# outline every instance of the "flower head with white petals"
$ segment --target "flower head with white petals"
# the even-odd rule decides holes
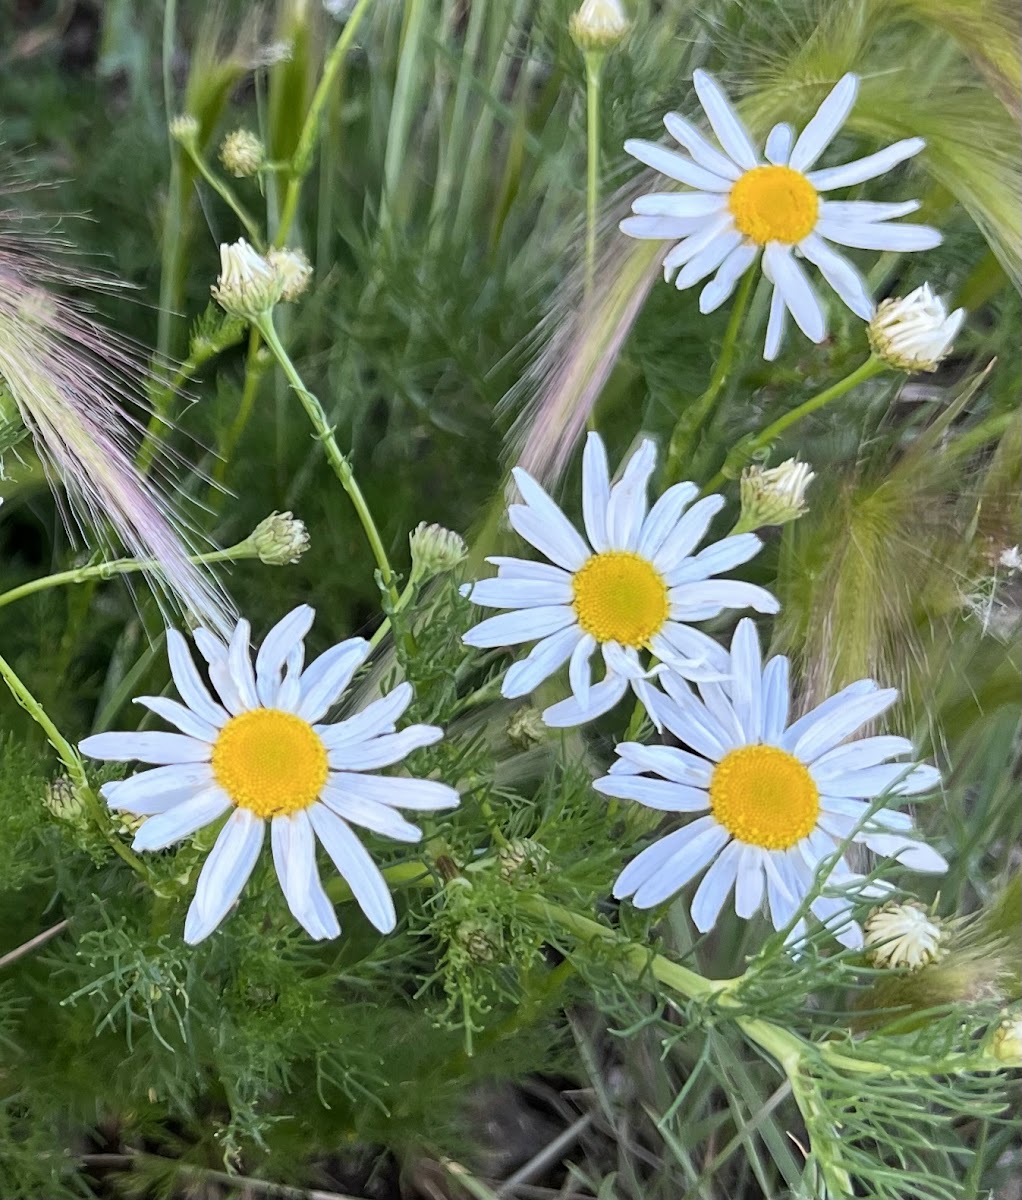
[[[708,867],[692,901],[691,916],[700,932],[711,929],[733,887],[737,916],[749,919],[760,907],[765,895],[774,927],[787,928],[810,890],[820,864],[836,855],[840,844],[849,838],[916,871],[941,873],[948,866],[940,854],[914,837],[910,816],[885,806],[870,812],[880,795],[905,796],[933,790],[941,779],[935,767],[887,760],[912,752],[912,743],[902,737],[878,736],[846,742],[861,726],[876,719],[895,702],[898,693],[862,679],[790,722],[789,661],[778,655],[763,665],[755,625],[746,618],[739,623],[732,642],[728,679],[698,683],[699,697],[671,671],[660,677],[667,691],[653,697],[661,721],[688,749],[623,742],[609,774],[593,783],[597,791],[670,813],[706,813],[645,849],[623,869],[614,886],[615,898],[631,897],[633,905],[644,910],[665,901]],[[826,890],[811,902],[811,910],[845,946],[862,947],[863,933],[850,914],[856,896],[883,895],[883,884],[865,884],[839,856],[826,879]],[[801,919],[788,936],[797,942],[805,933]]]
[[[776,599],[761,587],[745,582],[712,578],[753,558],[762,544],[751,532],[728,537],[692,554],[725,502],[718,494],[698,499],[698,485],[686,482],[671,486],[649,510],[646,493],[656,462],[655,445],[646,439],[629,459],[618,482],[611,486],[605,447],[597,434],[590,432],[583,456],[582,507],[586,538],[581,535],[540,485],[520,468],[513,472],[524,503],[509,506],[509,520],[514,529],[550,560],[549,564],[502,557],[487,560],[498,567],[498,576],[469,586],[465,592],[477,605],[512,610],[481,622],[466,634],[464,641],[474,647],[494,647],[538,641],[530,653],[507,672],[501,690],[507,698],[526,695],[567,662],[572,696],[546,709],[542,717],[549,726],[567,727],[588,721],[612,708],[631,686],[656,721],[649,702],[651,673],[643,665],[639,655],[647,650],[687,678],[717,678],[729,665],[727,653],[711,638],[688,623],[712,619],[727,609],[750,607],[765,614],[779,611]],[[592,683],[590,660],[599,647],[607,672],[601,681]]]
[[[167,643],[172,675],[183,703],[151,695],[137,700],[181,732],[108,732],[84,739],[80,750],[94,759],[153,763],[156,768],[102,787],[110,808],[146,818],[132,843],[135,850],[162,850],[230,813],[203,866],[185,924],[184,939],[193,945],[209,935],[222,921],[243,888],[257,860],[269,822],[274,866],[291,913],[314,939],[333,938],[341,931],[334,910],[321,884],[316,863],[316,839],[320,841],[370,922],[383,933],[395,928],[395,909],[386,881],[350,825],[354,824],[402,842],[418,842],[422,832],[397,812],[398,807],[427,811],[458,806],[458,792],[442,783],[412,778],[374,776],[366,772],[398,763],[415,750],[443,737],[439,727],[415,724],[396,733],[396,724],[413,697],[408,682],[338,723],[322,723],[369,654],[369,643],[357,637],[329,648],[304,669],[304,641],[315,615],[307,604],[293,610],[269,631],[252,664],[248,621],[239,621],[228,646],[204,628],[194,633],[218,698],[206,688],[181,633],[169,629]]]
[[[888,223],[919,208],[918,202],[883,203],[827,200],[825,194],[877,177],[924,149],[923,138],[907,138],[864,158],[840,166],[812,169],[847,119],[857,96],[858,78],[848,73],[838,82],[797,138],[789,124],[777,124],[769,133],[762,156],[716,80],[703,70],[693,73],[694,88],[721,149],[712,144],[693,124],[673,112],[663,119],[668,131],[687,153],[683,154],[652,142],[632,139],[624,143],[627,153],[691,190],[645,194],[633,203],[634,215],[622,221],[621,230],[632,237],[678,242],[664,258],[665,276],[683,290],[713,275],[700,294],[699,309],[706,314],[722,305],[762,252],[763,273],[773,285],[764,356],[773,360],[780,350],[788,312],[809,339],[820,343],[826,335],[826,314],[798,258],[809,260],[851,311],[868,321],[873,314],[873,302],[861,273],[829,243],[860,249],[908,251],[929,249],[940,243],[940,233],[924,225]]]
[[[934,371],[949,353],[965,319],[966,311],[960,308],[949,314],[945,303],[925,283],[904,297],[883,300],[866,329],[874,353],[892,367],[906,371]]]

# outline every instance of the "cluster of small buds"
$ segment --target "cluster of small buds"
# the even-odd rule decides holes
[[[939,920],[922,905],[914,901],[891,901],[871,911],[864,925],[866,953],[873,965],[882,968],[904,968],[916,970],[937,960],[942,952],[943,929]]]
[[[225,136],[220,146],[219,153],[220,161],[228,172],[238,178],[248,178],[256,175],[265,163],[265,147],[257,135],[246,129],[236,129]]]
[[[278,566],[296,563],[309,546],[310,541],[305,524],[289,511],[272,513],[261,521],[248,539],[260,560],[265,564]]]
[[[990,1054],[999,1062],[1011,1068],[1022,1069],[1022,1013],[1016,1013],[1003,1019],[995,1030],[988,1047]]]
[[[532,705],[526,705],[517,709],[508,720],[506,730],[509,742],[519,751],[526,751],[546,741],[549,736],[549,729],[543,721],[540,711]]]
[[[47,785],[43,799],[44,806],[56,820],[80,828],[86,824],[87,818],[85,807],[76,787],[67,777],[58,777]]]
[[[582,6],[569,18],[569,32],[574,42],[583,53],[607,53],[621,43],[631,30],[632,22],[627,16],[619,0],[583,0]]]
[[[412,566],[412,577],[418,581],[424,581],[451,570],[458,566],[467,557],[467,547],[463,538],[458,534],[440,525],[422,522],[409,534],[409,543]]]
[[[949,315],[945,303],[932,292],[928,284],[924,284],[905,297],[888,299],[882,302],[867,327],[867,335],[873,353],[891,367],[908,372],[922,371],[933,372],[949,353],[965,318],[965,309],[958,309]]]
[[[501,876],[507,880],[520,876],[535,876],[545,873],[549,867],[549,852],[543,845],[529,838],[515,838],[499,848],[498,857]]]
[[[211,290],[214,299],[230,314],[252,322],[270,313],[283,294],[283,281],[267,260],[244,239],[239,239],[236,243],[220,245],[221,271],[216,284]]]
[[[734,532],[749,532],[765,526],[779,526],[797,519],[806,512],[805,492],[815,476],[810,465],[790,458],[775,468],[766,468],[756,465],[748,466],[743,473],[740,482],[741,514]]]
[[[280,299],[285,302],[293,302],[307,291],[313,275],[313,268],[304,252],[299,249],[275,248],[268,251],[267,260],[281,281],[282,287]]]
[[[169,124],[169,132],[172,138],[179,143],[186,146],[193,145],[198,137],[200,130],[199,122],[195,117],[188,114],[180,114],[172,119]]]
[[[475,920],[465,920],[458,925],[455,932],[456,940],[472,961],[482,964],[493,962],[497,958],[501,948],[500,930],[494,923]]]

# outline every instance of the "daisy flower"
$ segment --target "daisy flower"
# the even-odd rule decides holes
[[[464,591],[477,605],[512,610],[483,621],[465,634],[464,642],[473,647],[496,647],[537,641],[529,655],[509,669],[501,686],[504,697],[526,695],[567,662],[572,696],[546,709],[542,719],[552,727],[580,725],[612,708],[631,686],[652,717],[650,679],[660,668],[644,669],[639,654],[646,649],[687,678],[717,677],[729,664],[727,653],[715,641],[688,623],[714,618],[726,609],[748,607],[764,613],[778,612],[777,600],[763,588],[744,582],[711,578],[753,558],[762,542],[750,533],[727,537],[692,554],[725,502],[718,494],[697,501],[699,486],[688,482],[673,485],[648,510],[646,492],[657,458],[654,444],[646,439],[629,459],[618,482],[611,487],[605,448],[597,433],[590,433],[584,450],[582,480],[583,537],[531,475],[517,467],[513,473],[524,503],[511,505],[507,513],[512,527],[550,560],[549,564],[495,556],[487,560],[498,567],[498,577],[471,584]],[[591,658],[599,647],[606,671],[599,683],[591,680]]]
[[[314,619],[314,609],[302,604],[269,631],[252,664],[249,622],[239,620],[228,645],[203,628],[193,634],[218,698],[207,690],[181,633],[168,629],[167,644],[172,676],[183,703],[162,697],[142,696],[137,700],[181,732],[108,732],[86,738],[79,748],[95,759],[152,763],[157,768],[103,786],[102,793],[110,808],[146,818],[133,842],[134,850],[162,850],[229,814],[201,870],[184,928],[185,941],[197,944],[217,927],[240,894],[257,861],[268,822],[274,866],[291,913],[314,939],[333,938],[341,931],[335,914],[315,866],[317,837],[370,922],[381,932],[393,930],[397,917],[385,879],[351,827],[357,825],[400,842],[418,842],[422,831],[395,811],[400,807],[424,811],[456,807],[458,792],[444,784],[420,779],[376,776],[366,772],[398,763],[414,750],[440,740],[441,728],[415,724],[396,733],[396,724],[413,697],[408,682],[338,723],[320,723],[340,698],[371,648],[358,637],[333,646],[304,668],[304,639]]]
[[[682,154],[649,141],[630,139],[624,149],[635,158],[692,190],[649,193],[633,202],[634,215],[621,222],[621,230],[632,237],[677,241],[664,260],[665,277],[683,290],[714,274],[700,294],[699,310],[707,314],[723,304],[762,252],[763,273],[773,285],[764,357],[775,359],[782,342],[787,312],[811,341],[821,342],[826,334],[826,315],[798,258],[809,260],[842,301],[865,321],[873,315],[873,304],[863,275],[829,243],[852,248],[887,251],[920,251],[939,245],[942,235],[928,226],[888,223],[919,208],[918,201],[884,203],[824,200],[825,194],[873,179],[924,149],[923,138],[907,138],[868,156],[839,166],[811,169],[843,125],[854,104],[858,88],[856,75],[844,75],[797,138],[789,124],[776,124],[768,135],[762,156],[718,83],[704,70],[693,73],[694,88],[721,149],[713,145],[690,122],[674,112],[663,118],[668,131],[687,153]]]
[[[668,693],[656,696],[661,722],[690,749],[622,742],[610,773],[593,784],[598,791],[666,812],[706,813],[649,846],[624,868],[614,886],[614,894],[645,910],[665,901],[708,866],[691,904],[692,921],[701,932],[711,929],[733,887],[737,916],[749,919],[760,907],[765,895],[775,929],[786,929],[812,885],[818,868],[848,838],[919,872],[943,872],[948,865],[938,852],[913,837],[910,816],[885,806],[866,818],[876,797],[913,795],[934,789],[941,779],[935,767],[887,760],[912,752],[912,742],[897,736],[874,736],[846,742],[861,726],[876,719],[897,700],[897,692],[865,679],[852,684],[795,721],[789,721],[789,660],[779,655],[762,666],[758,636],[751,620],[740,621],[731,644],[729,679],[699,684],[700,699],[671,671],[661,677]],[[876,885],[864,885],[841,857],[826,880],[831,892],[811,901],[811,910],[846,946],[862,946],[862,929],[850,919],[853,889],[866,896],[879,894]],[[789,935],[797,941],[805,931],[800,920]]]

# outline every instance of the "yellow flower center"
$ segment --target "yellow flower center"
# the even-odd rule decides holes
[[[740,841],[771,850],[787,849],[808,835],[816,827],[819,811],[819,792],[807,768],[791,754],[769,745],[749,745],[729,752],[714,769],[709,791],[711,809],[716,820]]]
[[[663,579],[649,562],[635,553],[624,551],[609,551],[591,556],[573,576],[574,607],[580,627],[600,642],[614,641],[622,645],[638,648],[644,646],[650,637],[662,627],[669,614],[668,589]]]
[[[247,809],[264,819],[293,813],[308,807],[317,799],[328,777],[327,752],[321,740],[308,723],[291,713],[269,708],[259,708],[237,715],[224,725],[213,747],[211,762],[214,777],[236,805]]]
[[[773,241],[789,244],[798,243],[814,230],[818,218],[819,202],[817,191],[803,174],[786,166],[760,166],[747,171],[734,183],[729,198],[729,207],[739,231],[761,246]]]

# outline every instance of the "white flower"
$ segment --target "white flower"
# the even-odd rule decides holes
[[[459,534],[435,523],[420,522],[409,535],[409,543],[413,578],[420,580],[432,578],[439,574],[452,570],[465,560],[468,552],[465,541]]]
[[[583,0],[582,6],[569,18],[569,29],[572,38],[582,51],[606,52],[619,44],[630,31],[632,23],[625,13],[619,0]]]
[[[644,440],[624,468],[620,481],[611,488],[605,447],[598,435],[590,432],[583,456],[582,506],[587,542],[535,480],[519,467],[513,473],[524,502],[508,509],[511,526],[554,564],[490,557],[499,575],[465,589],[475,604],[512,610],[482,622],[466,633],[465,642],[474,647],[494,647],[539,641],[526,658],[511,667],[502,684],[503,695],[514,698],[530,692],[566,662],[573,696],[544,710],[543,719],[554,728],[577,725],[606,712],[622,698],[630,684],[655,720],[648,703],[650,674],[641,664],[639,651],[648,650],[688,678],[715,677],[728,667],[728,655],[715,641],[687,623],[711,619],[727,609],[749,607],[766,614],[778,611],[776,599],[762,588],[742,581],[719,581],[711,577],[752,559],[762,544],[752,533],[731,536],[692,554],[726,501],[716,494],[697,501],[699,486],[686,482],[671,486],[647,513],[646,489],[656,464],[654,443]],[[599,646],[607,672],[602,680],[592,684],[589,660]]]
[[[877,967],[917,969],[935,960],[940,952],[942,933],[941,923],[923,906],[913,901],[891,901],[870,913],[865,923],[865,943],[871,962]]]
[[[781,525],[795,520],[806,512],[805,493],[815,474],[808,464],[789,458],[777,467],[768,469],[755,465],[749,467],[743,472],[740,483],[741,509],[740,528],[750,530],[769,525]]]
[[[691,905],[692,921],[701,932],[711,929],[733,886],[737,916],[747,919],[759,909],[765,893],[775,929],[787,927],[811,886],[817,869],[847,837],[916,871],[943,872],[948,864],[936,851],[913,838],[909,815],[884,807],[865,820],[872,801],[881,794],[912,795],[934,789],[940,776],[933,766],[886,761],[912,751],[912,743],[902,737],[877,736],[842,745],[861,726],[874,720],[894,703],[898,693],[867,680],[854,683],[797,720],[789,723],[789,661],[778,655],[762,666],[758,637],[753,623],[745,618],[734,633],[727,680],[700,684],[701,701],[673,671],[660,676],[668,693],[654,696],[663,725],[690,749],[622,742],[610,773],[593,784],[604,795],[631,799],[657,811],[706,814],[652,844],[627,865],[614,884],[614,895],[645,909],[661,904],[709,865]],[[850,917],[853,890],[864,896],[883,894],[883,887],[864,885],[841,857],[826,880],[830,891],[813,900],[811,910],[847,946],[862,947],[862,930]],[[795,941],[804,935],[801,919],[789,935]]]
[[[259,137],[247,129],[240,128],[234,130],[225,136],[221,144],[219,152],[221,163],[233,175],[238,178],[244,178],[256,175],[265,162],[265,149]]]
[[[221,273],[211,291],[214,298],[228,313],[251,321],[269,312],[281,297],[285,282],[278,271],[243,238],[234,243],[220,245]]]
[[[932,293],[928,284],[924,284],[903,298],[887,299],[881,303],[867,328],[869,342],[875,354],[894,368],[909,371],[933,371],[948,354],[966,316],[965,309],[958,309],[949,315],[944,302]]]
[[[1020,552],[1020,547],[1016,545],[1001,552],[998,560],[1000,565],[1012,573],[1016,573],[1022,571],[1022,552]]]
[[[663,121],[686,155],[645,140],[627,140],[624,148],[632,156],[692,190],[646,194],[632,204],[635,215],[622,221],[621,230],[632,237],[678,241],[664,259],[665,276],[683,290],[716,273],[700,294],[699,309],[706,314],[723,304],[762,251],[764,273],[773,286],[764,357],[774,359],[781,346],[788,311],[809,339],[820,343],[826,335],[826,315],[795,253],[814,264],[828,284],[854,313],[869,321],[874,306],[861,273],[828,242],[859,249],[908,251],[930,249],[941,241],[940,233],[926,226],[886,224],[919,208],[918,201],[887,203],[825,200],[820,194],[853,186],[880,175],[924,148],[923,138],[907,138],[864,158],[840,166],[811,169],[843,125],[855,101],[859,82],[853,74],[844,75],[797,138],[789,124],[774,125],[761,156],[718,83],[702,69],[693,73],[695,90],[723,153],[681,116],[671,112]]]
[[[377,776],[365,773],[400,761],[414,750],[442,738],[440,728],[415,724],[395,733],[396,722],[413,698],[408,682],[339,723],[322,723],[370,652],[368,642],[356,637],[328,649],[304,669],[304,638],[312,625],[314,609],[304,604],[285,616],[266,636],[252,666],[249,622],[239,621],[228,646],[203,628],[193,634],[219,698],[213,698],[199,675],[182,634],[170,629],[166,635],[171,671],[182,702],[144,695],[137,700],[182,732],[110,732],[85,738],[80,750],[97,759],[154,763],[157,768],[102,787],[110,808],[148,817],[132,843],[135,850],[161,850],[230,814],[203,866],[185,924],[185,941],[195,944],[215,930],[239,895],[258,858],[269,821],[274,865],[291,913],[314,939],[331,938],[340,933],[336,915],[322,886],[316,865],[317,836],[371,923],[383,933],[395,928],[395,909],[385,879],[351,828],[352,823],[403,842],[418,842],[422,833],[395,809],[433,810],[456,807],[459,794],[444,784],[421,779]]]
[[[267,261],[276,273],[281,283],[280,299],[285,302],[293,302],[302,296],[308,289],[314,273],[313,268],[308,258],[301,249],[273,248],[268,252]]]

